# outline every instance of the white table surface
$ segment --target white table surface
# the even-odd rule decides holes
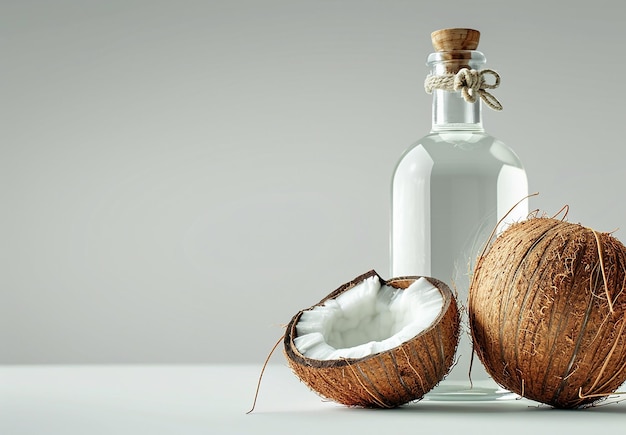
[[[74,366],[0,366],[0,435],[27,434],[48,435],[145,434],[331,434],[416,433],[501,434],[523,434],[534,435],[556,433],[626,434],[626,402],[605,404],[588,409],[571,411],[557,410],[525,400],[485,403],[435,402],[423,401],[392,410],[379,410],[350,408],[322,400],[303,385],[283,363],[273,363],[266,369],[255,412],[245,415],[251,406],[261,365],[96,365]]]

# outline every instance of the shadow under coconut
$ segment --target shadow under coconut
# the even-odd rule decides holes
[[[512,414],[544,412],[563,413],[605,413],[626,414],[626,403],[623,403],[626,399],[616,400],[608,399],[585,407],[570,409],[559,409],[548,405],[522,399],[501,403],[497,402],[478,403],[480,402],[446,402],[448,403],[423,401],[404,405],[396,409],[398,412],[433,413],[449,414],[453,413],[462,414]]]
[[[605,401],[602,401],[584,408],[584,411],[596,413],[607,413],[622,414],[626,414],[626,398],[622,397],[616,399],[610,398]]]

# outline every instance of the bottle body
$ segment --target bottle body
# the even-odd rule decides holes
[[[475,94],[496,87],[500,77],[493,70],[480,70],[487,61],[481,52],[461,46],[457,35],[477,36],[474,31],[456,30],[442,32],[454,46],[429,54],[427,64],[430,68],[426,90],[433,90],[432,131],[406,150],[396,166],[392,180],[391,230],[391,277],[420,276],[434,277],[447,283],[456,295],[461,312],[461,330],[456,363],[449,374],[428,396],[445,400],[490,400],[505,394],[488,375],[478,358],[474,358],[466,310],[471,276],[475,262],[492,235],[496,235],[512,223],[526,218],[528,214],[528,181],[523,165],[513,150],[487,133],[483,129],[481,99]],[[463,86],[470,86],[467,76],[479,79],[478,88],[473,89],[474,99]],[[497,79],[492,85],[481,81],[487,71]],[[454,79],[454,86],[449,86],[449,79]]]
[[[405,152],[395,169],[392,182],[391,275],[395,277],[411,275],[430,276],[443,280],[456,292],[459,304],[466,307],[471,271],[476,259],[500,219],[510,212],[497,230],[502,230],[508,223],[527,217],[528,209],[526,200],[510,211],[514,205],[528,195],[527,177],[519,158],[508,146],[478,129],[434,131],[420,140]],[[468,381],[468,374],[471,355],[471,343],[465,319],[457,354],[458,362],[446,379]],[[472,380],[488,378],[477,358],[473,365]]]

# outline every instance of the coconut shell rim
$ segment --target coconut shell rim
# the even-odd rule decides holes
[[[287,326],[284,338],[284,348],[288,358],[299,364],[315,368],[341,367],[356,364],[392,352],[405,344],[418,339],[432,330],[440,323],[450,309],[456,307],[455,297],[447,284],[436,278],[425,276],[411,275],[395,277],[385,281],[375,270],[370,270],[337,288],[317,303],[308,308],[301,310],[293,316]],[[359,358],[347,358],[323,360],[307,357],[299,352],[293,340],[297,337],[296,326],[302,314],[347,291],[354,287],[364,280],[377,275],[382,285],[387,285],[403,290],[416,280],[420,278],[425,278],[438,289],[444,299],[442,308],[438,315],[428,327],[398,346]]]

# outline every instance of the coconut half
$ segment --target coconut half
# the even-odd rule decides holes
[[[455,298],[446,284],[433,278],[419,277],[402,277],[385,281],[373,270],[341,286],[315,305],[296,314],[288,325],[284,340],[284,352],[293,371],[307,386],[323,397],[351,406],[391,408],[420,399],[444,378],[453,362],[459,335],[459,314]]]

